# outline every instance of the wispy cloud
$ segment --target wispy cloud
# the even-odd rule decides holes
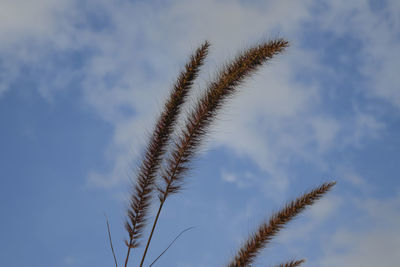
[[[400,8],[398,1],[393,0],[378,2],[363,0],[349,2],[347,1],[337,1],[326,3],[326,8],[322,8],[320,13],[316,14],[318,23],[324,30],[335,33],[338,36],[355,38],[359,43],[359,50],[362,54],[363,59],[362,64],[358,67],[366,81],[365,85],[372,97],[379,97],[391,103],[398,108],[400,108],[400,83],[398,75],[394,72],[400,67],[399,53],[400,49],[400,21],[398,16],[398,12]]]
[[[243,93],[230,104],[230,111],[224,112],[223,122],[217,125],[212,145],[218,147],[222,146],[252,160],[272,178],[268,182],[270,187],[285,191],[288,185],[287,165],[294,160],[301,159],[327,167],[322,157],[334,149],[342,149],[362,143],[363,138],[378,137],[384,125],[373,113],[354,108],[344,117],[325,110],[324,96],[328,90],[322,81],[312,77],[313,73],[333,71],[321,59],[321,52],[311,50],[301,45],[306,23],[318,24],[317,30],[324,30],[339,37],[348,33],[360,42],[360,49],[366,58],[358,68],[363,76],[372,82],[365,90],[359,89],[361,95],[378,96],[397,105],[397,76],[392,74],[398,63],[394,52],[399,46],[398,38],[392,35],[398,28],[395,12],[397,6],[396,1],[389,1],[380,9],[372,8],[367,0],[349,3],[341,1],[330,2],[319,6],[314,1],[298,2],[275,2],[269,1],[247,4],[237,1],[174,1],[157,8],[150,3],[127,2],[121,1],[117,3],[87,1],[79,10],[73,2],[64,1],[56,5],[51,1],[43,0],[33,6],[21,1],[6,1],[1,10],[5,23],[1,23],[0,34],[7,42],[1,48],[3,76],[0,92],[4,92],[23,75],[21,71],[22,66],[33,69],[40,65],[41,80],[37,87],[41,94],[48,99],[52,98],[59,88],[66,90],[71,83],[77,83],[86,102],[105,120],[114,126],[115,134],[108,147],[107,156],[116,163],[107,174],[93,170],[89,177],[90,182],[102,186],[117,184],[125,179],[130,169],[128,160],[133,150],[135,155],[139,155],[145,141],[146,131],[151,131],[152,122],[180,66],[192,49],[205,39],[210,40],[213,45],[208,68],[200,78],[200,86],[228,58],[239,50],[264,35],[281,33],[293,41],[289,53],[271,64],[243,86]],[[71,53],[82,61],[78,66],[73,67],[68,59],[54,60],[54,54]],[[382,20],[384,14],[389,14],[389,21]],[[338,146],[338,138],[345,141]],[[315,15],[315,8],[322,12]],[[306,81],[297,77],[307,76]]]
[[[161,5],[150,1],[65,1],[38,0],[33,2],[20,0],[2,0],[0,12],[0,101],[12,90],[32,90],[50,102],[62,101],[60,92],[74,92],[85,107],[113,127],[113,136],[104,146],[104,158],[110,162],[109,170],[92,169],[83,182],[96,187],[110,188],[127,183],[127,178],[132,176],[162,103],[188,55],[204,40],[211,41],[210,55],[195,87],[194,97],[199,95],[216,70],[239,51],[261,39],[278,36],[288,38],[292,45],[286,52],[244,83],[238,94],[221,113],[213,129],[207,147],[215,150],[221,149],[234,159],[251,163],[251,173],[224,164],[216,171],[225,186],[242,192],[251,189],[253,194],[243,203],[244,211],[234,214],[228,201],[219,201],[214,212],[221,222],[231,215],[232,220],[227,228],[229,241],[239,242],[243,236],[236,230],[266,214],[265,205],[272,200],[280,203],[288,199],[298,176],[302,176],[300,165],[321,173],[333,174],[339,181],[337,190],[309,210],[301,232],[290,226],[279,239],[294,251],[302,251],[295,245],[313,235],[323,255],[311,259],[310,264],[321,266],[395,266],[398,261],[395,256],[400,249],[399,196],[371,197],[375,187],[349,159],[352,151],[360,151],[370,142],[379,140],[389,128],[385,116],[400,113],[400,79],[396,72],[400,67],[400,2],[396,0],[378,1],[359,0],[355,1],[241,1],[213,0],[195,1],[175,0]],[[340,224],[336,230],[319,236],[314,235],[321,225],[345,218],[351,211],[359,215],[359,220]],[[76,258],[66,257],[65,264],[76,264]],[[311,177],[300,182],[304,185],[314,182]],[[212,255],[206,254],[203,262],[209,262]]]
[[[357,201],[359,207],[363,212],[362,218],[363,224],[359,220],[356,228],[354,223],[337,230],[333,235],[332,242],[324,246],[324,254],[318,263],[318,266],[360,266],[370,267],[375,266],[396,266],[398,262],[397,252],[400,248],[400,238],[398,234],[400,231],[400,218],[399,214],[400,204],[400,199],[398,195],[392,198],[383,200],[371,198]]]

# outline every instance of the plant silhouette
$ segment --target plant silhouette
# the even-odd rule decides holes
[[[239,86],[269,60],[286,49],[289,45],[287,41],[282,39],[277,39],[261,43],[245,51],[228,63],[217,73],[216,78],[208,83],[203,95],[197,99],[196,103],[186,117],[182,129],[177,127],[179,116],[182,112],[182,106],[186,102],[195,79],[198,75],[210,48],[210,44],[207,40],[192,55],[174,85],[154,128],[147,145],[142,162],[138,170],[137,177],[131,192],[125,225],[128,237],[125,241],[127,248],[126,256],[124,260],[124,267],[127,267],[131,256],[131,251],[141,245],[144,232],[149,222],[149,210],[153,201],[159,201],[158,209],[152,224],[151,230],[146,240],[143,254],[141,258],[136,259],[140,267],[144,264],[149,247],[163,207],[169,197],[179,192],[185,181],[185,175],[190,167],[190,163],[198,150],[211,125],[215,120],[219,110],[237,91]],[[279,211],[272,215],[269,221],[262,222],[258,229],[248,237],[233,259],[226,265],[230,267],[249,266],[253,263],[260,252],[284,226],[307,207],[313,204],[332,188],[336,182],[331,182],[323,184],[289,203]],[[306,260],[290,260],[275,266],[287,267],[298,266]],[[110,236],[110,243],[116,267],[118,266]],[[178,132],[178,136],[173,136],[173,132]],[[158,199],[154,196],[158,192]]]

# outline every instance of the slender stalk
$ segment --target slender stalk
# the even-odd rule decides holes
[[[193,226],[188,228],[187,228],[182,231],[176,236],[174,240],[170,242],[170,243],[167,247],[149,266],[149,267],[153,266],[156,261],[163,255],[164,255],[164,254],[173,244],[181,235],[187,231],[188,231],[194,228]]]
[[[129,257],[131,248],[132,247],[128,246],[127,255],[125,261],[124,267],[127,267]]]
[[[272,215],[268,223],[263,222],[256,232],[252,234],[238,252],[235,257],[228,266],[231,267],[240,267],[249,266],[254,260],[256,256],[286,224],[307,207],[313,204],[332,188],[336,182],[329,183],[325,183],[319,187],[305,194],[288,204],[280,211],[276,214]]]
[[[118,267],[118,265],[115,253],[113,246],[111,234],[109,223],[107,216],[105,214],[107,227],[108,233],[109,241],[113,256],[116,267]]]
[[[140,267],[142,267],[148,250],[153,234],[160,214],[165,201],[162,201],[160,204],[158,211],[153,224],[151,232],[146,245],[143,255],[141,260]]]

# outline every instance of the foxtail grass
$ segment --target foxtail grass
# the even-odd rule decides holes
[[[146,222],[148,212],[151,202],[152,193],[157,172],[160,166],[161,161],[167,147],[170,136],[174,129],[180,110],[188,95],[194,80],[198,75],[200,68],[203,64],[210,45],[207,41],[196,50],[195,54],[191,56],[189,63],[186,64],[185,69],[181,72],[165,105],[148,144],[142,164],[139,169],[136,183],[131,196],[128,212],[127,211],[128,218],[126,221],[125,226],[130,239],[125,241],[128,248],[125,263],[125,267],[127,266],[131,249],[139,245],[139,240],[143,232]]]
[[[233,260],[229,263],[228,267],[239,267],[248,266],[254,262],[255,258],[260,252],[283,227],[290,221],[307,207],[313,204],[332,188],[335,184],[335,182],[328,183],[325,183],[291,202],[278,212],[272,215],[268,222],[265,222],[261,224],[256,232],[251,235],[237,253]]]
[[[217,111],[221,108],[225,101],[237,91],[237,87],[242,83],[244,79],[252,74],[264,63],[275,55],[283,51],[288,45],[287,41],[280,39],[262,44],[250,49],[238,57],[231,63],[226,66],[219,74],[216,81],[210,83],[204,96],[200,98],[196,106],[187,119],[186,125],[174,147],[170,156],[167,160],[167,168],[162,169],[162,177],[164,184],[158,187],[160,204],[145,249],[140,266],[142,267],[149,246],[162,209],[167,197],[180,191],[183,181],[183,176],[188,169],[188,165],[199,147],[203,138],[206,134],[209,126],[213,121],[217,115]]]
[[[250,49],[238,57],[231,63],[227,65],[218,75],[217,79],[209,84],[206,92],[202,98],[198,100],[197,104],[187,119],[186,125],[174,147],[172,152],[167,161],[168,165],[167,168],[162,169],[162,177],[164,185],[158,187],[160,203],[164,203],[169,195],[177,193],[181,188],[184,175],[188,169],[188,165],[199,147],[203,138],[206,134],[210,125],[214,120],[218,111],[222,106],[232,95],[238,91],[238,87],[245,79],[251,75],[261,66],[275,55],[282,52],[288,45],[287,41],[279,39],[265,43]]]
[[[137,177],[130,198],[125,225],[129,237],[126,241],[127,249],[124,266],[127,267],[131,254],[131,250],[141,245],[141,240],[145,229],[148,225],[149,210],[153,200],[154,193],[158,192],[158,210],[155,216],[140,262],[140,267],[144,264],[149,247],[163,207],[167,199],[181,190],[192,161],[209,130],[210,126],[215,120],[219,111],[227,101],[239,90],[239,86],[262,66],[275,56],[283,52],[289,45],[287,41],[282,39],[277,39],[262,43],[245,51],[222,67],[221,71],[217,73],[216,78],[207,84],[204,93],[191,108],[180,131],[177,125],[180,116],[182,107],[186,102],[193,84],[207,55],[210,44],[206,41],[200,46],[190,58],[184,69],[179,75],[175,84],[157,121],[153,132],[145,149],[143,160],[138,170]],[[228,265],[229,267],[250,266],[260,252],[285,225],[297,215],[324,195],[336,183],[326,183],[321,186],[302,196],[287,205],[279,212],[273,215],[268,222],[264,222],[255,233],[251,235]],[[296,261],[292,260],[278,266],[284,267],[299,266],[304,260]],[[159,259],[185,230],[184,230],[151,265]],[[109,226],[107,221],[110,243],[114,255]],[[176,138],[171,137],[174,132],[180,132]],[[116,267],[117,262],[114,256]]]

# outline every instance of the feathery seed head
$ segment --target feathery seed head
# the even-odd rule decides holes
[[[130,241],[128,242],[130,246],[137,243],[145,226],[145,222],[150,204],[151,194],[154,188],[155,177],[160,166],[161,161],[166,149],[171,134],[173,130],[182,105],[185,101],[190,90],[194,80],[198,75],[200,67],[203,63],[208,51],[210,45],[207,41],[196,50],[195,54],[190,57],[190,61],[185,65],[185,69],[181,72],[175,84],[160,116],[147,146],[142,164],[139,169],[135,186],[134,186],[127,215],[128,219],[125,224],[125,227],[128,232]]]
[[[221,72],[217,75],[217,79],[209,84],[204,96],[198,100],[197,107],[196,105],[188,118],[185,126],[171,153],[171,157],[168,161],[167,169],[163,170],[162,175],[164,183],[163,189],[159,191],[159,199],[164,202],[168,195],[178,192],[182,184],[182,176],[188,168],[187,165],[193,157],[208,129],[208,127],[216,117],[217,112],[222,106],[225,101],[237,91],[237,87],[244,79],[252,74],[264,63],[277,54],[281,52],[288,46],[288,42],[282,39],[279,39],[261,44],[248,50],[237,57],[232,62],[225,66]]]
[[[228,266],[231,267],[242,267],[247,266],[253,262],[256,256],[286,224],[307,207],[313,204],[332,188],[337,182],[331,182],[329,183],[325,183],[318,187],[308,193],[304,194],[300,197],[286,205],[283,209],[271,216],[268,222],[263,222],[256,232],[252,234],[242,247],[240,249],[234,259]]]

